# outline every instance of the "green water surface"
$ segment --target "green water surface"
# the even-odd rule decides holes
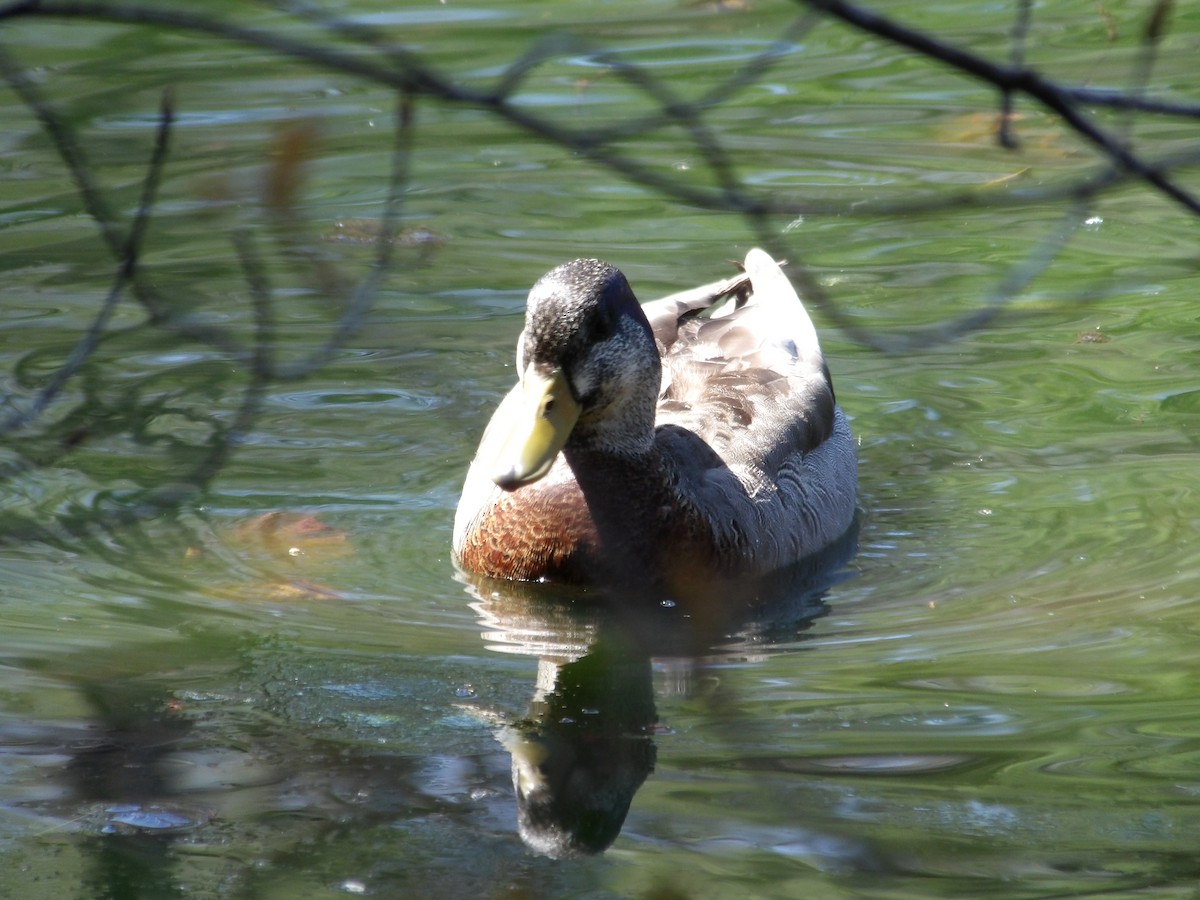
[[[512,105],[568,127],[614,128],[657,108],[618,66],[632,62],[683,98],[698,98],[771,51],[772,65],[704,115],[751,193],[815,208],[756,221],[673,199],[477,107],[418,100],[395,259],[363,327],[306,377],[270,383],[236,451],[198,493],[184,485],[253,391],[252,359],[211,336],[252,345],[260,325],[239,246],[250,248],[271,288],[271,346],[281,361],[302,361],[325,345],[377,249],[368,241],[386,201],[394,96],[357,77],[207,34],[83,19],[0,21],[0,44],[71,126],[113,214],[125,225],[137,210],[163,87],[172,87],[177,121],[141,265],[178,329],[159,327],[130,295],[115,308],[101,345],[38,420],[0,440],[0,897],[890,897],[1195,896],[1200,828],[1200,507],[1196,219],[1136,183],[1079,206],[1040,194],[1096,169],[1097,155],[1044,110],[1019,104],[1018,152],[995,145],[996,93],[883,41],[828,22],[797,28],[798,7],[787,4],[353,2],[328,8],[423,55],[457,83],[482,89],[548,34],[571,34],[612,57],[573,44],[531,71]],[[570,605],[575,596],[466,583],[449,562],[450,526],[462,476],[489,413],[513,380],[512,353],[529,284],[563,259],[596,254],[622,267],[642,300],[722,277],[764,234],[826,292],[841,314],[895,352],[882,352],[814,309],[840,400],[860,440],[860,519],[855,546],[747,615],[663,606],[615,615]],[[113,283],[114,263],[46,131],[11,89],[0,95],[0,377],[8,411],[30,403],[93,320]],[[597,758],[597,793],[624,794],[629,813],[607,852],[557,860],[534,851],[519,837],[509,751],[533,734]],[[1073,1],[1035,10],[1025,57],[1050,76],[1091,87],[1127,88],[1136,76],[1142,11]],[[1014,9],[900,2],[880,10],[999,60],[1008,59]],[[670,124],[619,144],[648,173],[703,191],[717,183],[692,135]],[[1154,95],[1194,103],[1198,17],[1180,4],[1149,79]],[[1068,227],[1066,247],[984,327],[910,347],[897,343],[978,309]],[[305,149],[295,231],[280,227],[261,198],[291,134]],[[325,41],[320,26],[262,5],[206,2],[195,10],[307,41]],[[1157,156],[1197,145],[1192,124],[1096,114]],[[884,205],[1013,182],[1026,200],[905,215]]]

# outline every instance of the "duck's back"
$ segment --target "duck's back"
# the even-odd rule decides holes
[[[748,285],[735,285],[739,296],[733,311],[710,318],[697,315],[695,307],[681,310],[672,324],[665,300],[651,306],[651,319],[663,349],[663,387],[658,410],[659,440],[666,455],[678,462],[682,490],[711,521],[718,543],[754,571],[766,571],[819,549],[848,529],[854,514],[857,474],[856,453],[848,422],[838,405],[812,322],[782,270],[766,253],[754,249],[746,259]],[[696,437],[710,448],[720,464],[696,451]]]

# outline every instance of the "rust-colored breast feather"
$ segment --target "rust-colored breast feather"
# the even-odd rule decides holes
[[[531,485],[513,492],[495,491],[468,533],[460,552],[460,563],[469,570],[493,577],[514,580],[559,580],[575,582],[595,576],[595,560],[600,556],[599,537],[578,484],[572,480]]]

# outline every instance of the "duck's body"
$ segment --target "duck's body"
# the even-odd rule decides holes
[[[578,260],[553,270],[534,286],[518,351],[519,382],[493,416],[468,475],[454,523],[455,561],[466,570],[503,579],[635,583],[682,590],[715,578],[765,574],[818,551],[845,532],[854,517],[857,463],[853,437],[835,398],[812,323],[783,272],[766,253],[753,249],[746,258],[746,275],[639,306],[621,273],[597,260]],[[698,313],[731,293],[743,298],[729,315],[702,319]]]

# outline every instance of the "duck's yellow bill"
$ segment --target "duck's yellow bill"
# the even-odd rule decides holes
[[[580,414],[580,407],[573,397],[563,374],[556,370],[549,373],[539,373],[531,366],[524,374],[521,387],[512,411],[508,435],[501,446],[492,476],[496,484],[508,490],[536,481],[547,473],[566,441]]]

